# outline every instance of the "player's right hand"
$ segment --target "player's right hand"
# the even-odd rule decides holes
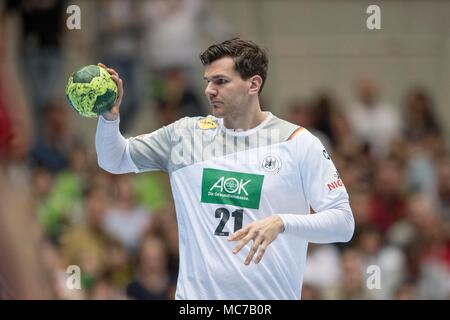
[[[107,120],[116,120],[119,116],[119,110],[123,95],[123,83],[117,72],[113,69],[108,67],[101,63],[98,63],[98,66],[105,68],[109,73],[111,77],[116,84],[118,88],[118,96],[114,104],[111,109],[107,112],[103,113],[102,116]]]

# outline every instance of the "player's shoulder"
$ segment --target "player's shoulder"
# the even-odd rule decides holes
[[[273,130],[278,130],[280,134],[281,140],[286,141],[293,141],[305,143],[314,140],[315,136],[306,128],[283,119],[273,115],[269,123],[268,124],[267,129]]]

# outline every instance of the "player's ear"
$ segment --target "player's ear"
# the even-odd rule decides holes
[[[262,80],[261,76],[257,75],[256,75],[249,78],[250,86],[248,92],[251,95],[258,95],[259,92],[262,84]]]

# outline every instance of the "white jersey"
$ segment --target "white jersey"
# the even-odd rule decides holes
[[[259,125],[251,130],[238,132],[224,128],[222,119],[211,117],[183,118],[152,133],[125,140],[118,131],[118,121],[112,122],[100,118],[96,139],[97,152],[100,166],[113,173],[138,172],[153,170],[162,170],[169,173],[176,210],[179,233],[180,260],[176,299],[300,299],[308,241],[323,243],[349,240],[352,236],[354,225],[346,190],[332,161],[320,141],[307,130],[267,113],[266,119]],[[238,242],[228,242],[227,237],[245,225],[278,213],[285,225],[285,230],[269,246],[260,264],[243,265],[251,245],[246,246],[236,255],[231,252]]]

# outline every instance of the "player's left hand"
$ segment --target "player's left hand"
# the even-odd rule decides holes
[[[260,262],[269,244],[275,240],[279,233],[284,232],[284,223],[278,215],[273,215],[268,217],[251,223],[227,237],[229,241],[240,241],[234,249],[232,253],[236,254],[251,240],[253,240],[253,244],[249,253],[245,261],[246,265],[250,264],[256,252],[259,252],[254,262],[257,264]]]

